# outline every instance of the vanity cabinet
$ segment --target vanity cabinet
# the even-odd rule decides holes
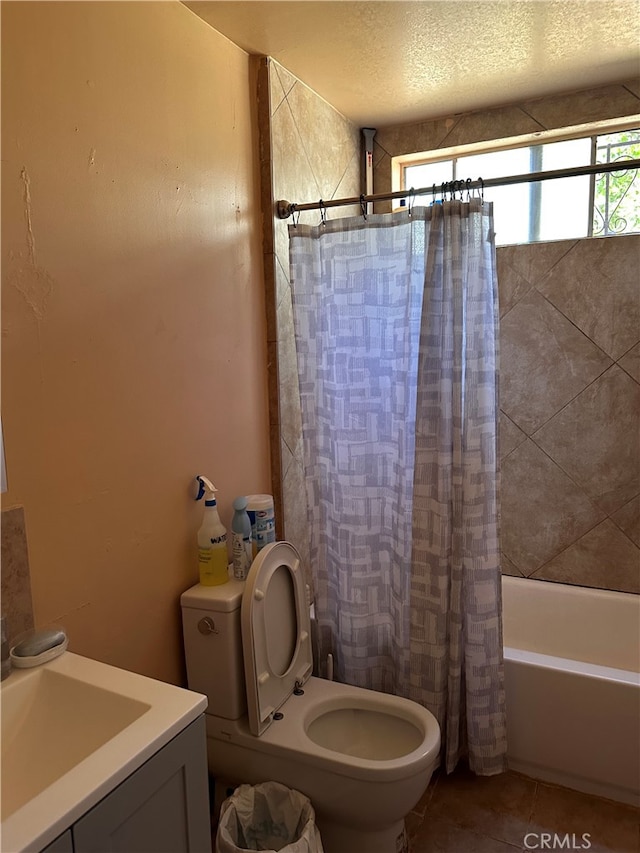
[[[84,815],[66,832],[44,849],[43,853],[158,853],[211,853],[211,841],[205,725],[202,715]]]
[[[74,853],[73,846],[72,831],[69,829],[44,848],[40,853]]]

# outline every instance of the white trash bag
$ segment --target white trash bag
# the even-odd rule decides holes
[[[315,813],[310,801],[306,796],[277,782],[265,782],[254,786],[243,784],[222,804],[216,839],[215,853],[239,853],[243,851],[264,851],[273,853],[323,853],[321,838],[315,823]]]

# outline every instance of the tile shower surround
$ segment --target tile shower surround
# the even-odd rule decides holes
[[[374,184],[376,193],[391,190],[392,157],[517,136],[640,114],[640,78],[636,77],[611,85],[540,98],[496,108],[379,128],[374,139]],[[378,202],[375,212],[387,212],[391,207],[390,202]]]
[[[1,511],[1,544],[0,567],[1,584],[0,599],[3,614],[7,620],[7,635],[9,642],[23,632],[33,628],[34,624],[30,580],[28,551],[24,507],[19,506]]]
[[[261,197],[264,226],[263,240],[269,369],[269,409],[274,500],[278,538],[290,540],[299,550],[306,570],[309,565],[308,527],[302,457],[302,431],[289,271],[288,220],[284,221],[273,215],[275,201],[280,200],[327,199],[359,195],[361,177],[360,130],[273,59],[261,58],[258,65],[258,120],[260,136]],[[317,210],[300,214],[300,223],[315,224],[320,220]],[[355,213],[356,209],[340,208],[343,215]]]
[[[638,258],[640,236],[631,236],[507,246],[497,249],[501,321],[501,395],[500,450],[502,462],[502,567],[505,574],[634,592],[640,592],[640,488],[638,455],[640,359]],[[287,224],[266,214],[278,198],[300,201],[360,194],[359,131],[276,62],[262,59],[260,111],[261,158],[268,310],[273,488],[280,501],[278,536],[294,542],[308,562],[306,503],[299,498],[304,494],[300,411],[288,265]],[[374,145],[375,185],[377,193],[391,188],[391,156],[640,113],[640,80],[619,84],[485,111],[378,129]],[[304,213],[300,221],[317,223],[317,211]],[[375,207],[382,213],[390,206],[383,202]],[[359,212],[342,208],[335,216]]]
[[[497,250],[501,316],[500,441],[502,472],[502,542],[505,573],[533,578],[640,593],[640,385],[638,381],[638,353],[640,349],[640,296],[639,287],[640,235],[623,236],[501,247]]]

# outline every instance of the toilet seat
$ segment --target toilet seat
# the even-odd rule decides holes
[[[245,584],[241,608],[241,625],[249,724],[250,732],[257,737],[264,733],[273,721],[273,716],[293,692],[309,678],[313,667],[311,646],[309,613],[301,562],[298,552],[289,542],[277,542],[268,545],[260,551],[253,562]]]
[[[206,714],[207,737],[216,741],[212,750],[219,761],[221,749],[239,748],[250,766],[257,767],[264,761],[291,762],[291,766],[308,766],[343,777],[363,782],[373,780],[398,782],[414,774],[430,770],[437,763],[440,745],[440,732],[436,720],[427,709],[407,699],[311,676],[306,682],[303,696],[291,695],[281,707],[283,719],[274,721],[261,737],[256,737],[250,730],[247,717],[231,721]],[[321,745],[310,737],[309,729],[317,719],[337,708],[358,709],[378,712],[412,725],[421,733],[420,742],[414,750],[408,753],[391,757],[382,750],[379,757],[367,757]],[[241,760],[238,753],[233,753],[236,764]],[[242,768],[236,767],[236,774]]]

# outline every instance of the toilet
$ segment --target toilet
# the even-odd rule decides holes
[[[441,736],[436,718],[423,707],[407,699],[314,677],[309,609],[300,557],[291,543],[279,542],[265,546],[254,560],[246,581],[231,580],[221,586],[194,586],[181,595],[184,640],[189,688],[208,696],[206,719],[208,767],[212,776],[250,785],[272,779],[306,794],[314,806],[325,853],[400,853],[405,850],[404,817],[422,797],[438,760]]]

